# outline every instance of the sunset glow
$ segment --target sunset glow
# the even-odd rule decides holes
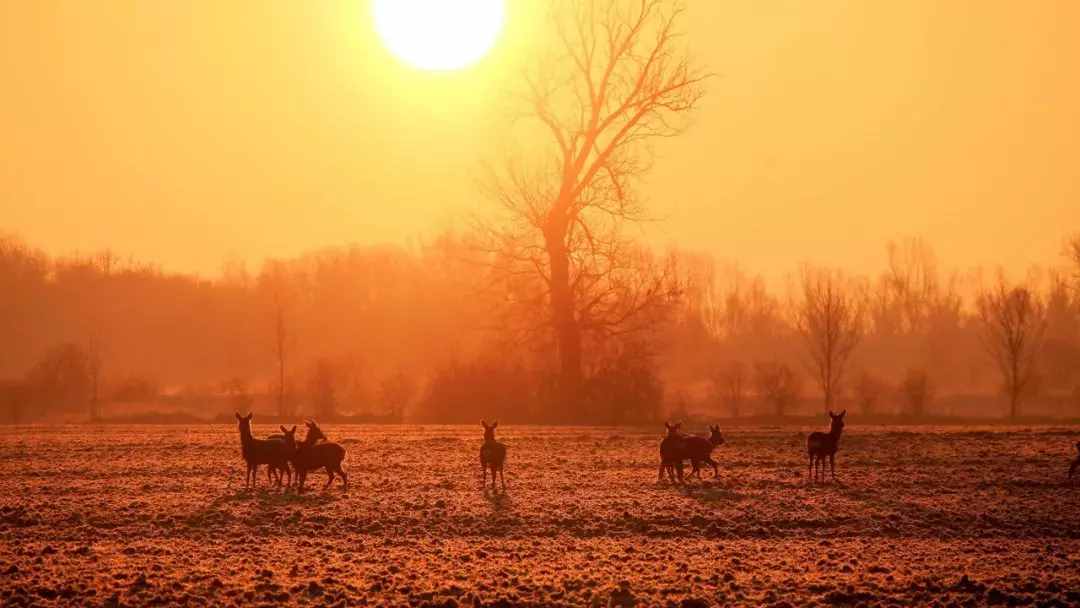
[[[468,608],[902,606],[1080,606],[1080,1],[910,0],[901,2],[656,0],[0,1],[0,516],[0,606],[219,606]]]
[[[502,27],[504,8],[502,0],[375,0],[373,7],[375,26],[386,46],[399,58],[416,67],[427,70],[453,70],[467,67],[482,58],[493,46]]]

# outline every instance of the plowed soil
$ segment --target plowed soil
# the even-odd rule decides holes
[[[325,433],[348,449],[349,488],[322,489],[325,474],[313,473],[305,495],[270,489],[261,470],[258,490],[246,491],[235,426],[6,427],[0,438],[0,605],[22,605],[569,606],[854,605],[1080,605],[1080,485],[1064,481],[1080,428],[863,428],[849,419],[838,458],[840,483],[809,484],[803,452],[808,428],[732,429],[714,455],[721,461],[720,475],[678,487],[656,481],[660,430],[500,426],[498,433],[509,449],[506,493],[481,490],[478,456],[481,427],[323,425]],[[256,436],[274,432],[256,420]]]

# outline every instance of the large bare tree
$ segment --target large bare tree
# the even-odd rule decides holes
[[[831,408],[838,393],[848,361],[861,336],[863,311],[858,296],[845,279],[837,272],[806,267],[801,273],[800,290],[794,313],[795,325],[805,342],[809,353],[811,370],[824,396],[826,412]]]
[[[509,217],[490,231],[502,260],[511,262],[515,272],[537,276],[558,355],[560,384],[564,396],[573,397],[581,386],[583,370],[583,333],[614,334],[635,326],[635,320],[665,297],[665,279],[622,234],[625,224],[647,219],[634,188],[649,167],[648,140],[675,136],[685,128],[684,116],[702,99],[704,75],[692,68],[681,40],[680,24],[685,8],[681,2],[654,0],[556,0],[549,6],[550,44],[522,74],[521,87],[513,98],[515,119],[525,119],[540,130],[546,143],[525,160],[511,156],[504,166],[492,169],[492,192]]]
[[[984,348],[1000,371],[1003,381],[1002,387],[1010,402],[1010,417],[1017,417],[1022,397],[1033,388],[1037,361],[1044,337],[1046,322],[1046,307],[1036,293],[1023,286],[1012,286],[1000,275],[992,287],[982,290],[976,301],[981,328],[981,337]]]

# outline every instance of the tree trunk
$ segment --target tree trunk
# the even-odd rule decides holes
[[[559,391],[567,417],[571,418],[579,414],[577,409],[582,381],[582,355],[581,332],[576,319],[573,293],[570,285],[569,264],[569,256],[562,236],[555,235],[547,239],[547,249],[551,270],[550,301],[553,327],[556,335],[560,368]]]

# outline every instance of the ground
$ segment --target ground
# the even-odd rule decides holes
[[[324,425],[325,434],[346,446],[350,488],[321,491],[324,474],[316,472],[314,490],[301,496],[268,491],[262,470],[257,491],[245,492],[235,425],[6,427],[0,439],[0,605],[249,605],[527,606],[895,605],[1080,605],[1080,486],[1063,483],[1080,428],[904,428],[864,427],[850,419],[837,457],[841,484],[808,484],[804,455],[806,428],[749,428],[726,431],[727,444],[717,449],[721,475],[681,488],[656,482],[660,429],[636,429],[499,426],[498,436],[509,446],[506,494],[481,491],[478,457],[481,427]],[[257,436],[274,431],[255,422]]]

